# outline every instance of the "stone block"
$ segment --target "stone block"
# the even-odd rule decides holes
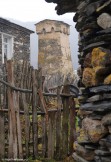
[[[91,68],[85,68],[83,72],[83,75],[82,82],[86,87],[95,86],[97,85],[97,82],[95,73],[93,69]]]
[[[83,127],[90,140],[94,143],[98,142],[98,141],[108,133],[108,129],[101,124],[103,123],[99,120],[93,120],[89,118],[85,118],[84,120],[83,118],[82,125]]]
[[[110,15],[107,13],[102,13],[97,19],[97,23],[101,28],[106,29],[111,27],[111,15]]]

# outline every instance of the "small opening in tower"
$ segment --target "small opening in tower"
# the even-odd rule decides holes
[[[42,31],[45,35],[46,31],[45,28],[44,27]]]
[[[51,30],[51,32],[54,32],[54,27],[52,27]]]
[[[66,29],[64,27],[63,29],[63,33],[65,34],[66,33]]]

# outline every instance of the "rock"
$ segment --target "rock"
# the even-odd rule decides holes
[[[100,85],[102,86],[98,86],[89,88],[89,92],[87,93],[101,93],[110,92],[111,90],[111,85]]]
[[[103,116],[99,114],[97,114],[93,112],[93,113],[88,115],[89,118],[93,120],[101,120]]]
[[[75,162],[72,156],[69,156],[67,157],[62,161],[64,162]],[[60,162],[61,162],[61,161],[57,161]],[[50,161],[50,160],[49,159],[49,161]],[[48,161],[47,160],[47,162],[48,162]]]
[[[111,42],[111,34],[106,35],[108,34],[105,34],[97,36],[92,40],[87,42],[93,43],[96,42],[94,43],[99,42],[100,42],[104,40],[105,43],[106,41],[107,45],[110,40]]]
[[[103,157],[95,156],[95,161],[98,162],[111,162],[111,157],[107,156],[109,157]]]
[[[83,51],[89,51],[89,50],[99,46],[102,46],[108,44],[108,42],[102,41],[98,41],[100,42],[92,43],[89,44],[83,48]]]
[[[110,113],[106,115],[105,115],[102,120],[102,124],[106,126],[107,125],[111,125],[111,113]]]
[[[98,101],[103,99],[102,96],[103,95],[95,95],[93,96],[92,96],[85,101],[89,102],[93,102]]]
[[[109,151],[111,152],[111,135],[108,135],[106,139],[106,143],[105,143]]]
[[[87,97],[83,96],[79,96],[78,99],[80,103],[85,103],[87,99]]]
[[[111,15],[110,15],[107,13],[102,13],[97,19],[97,23],[101,28],[106,29],[111,27]]]
[[[97,142],[108,133],[108,129],[103,126],[101,122],[102,121],[97,120],[93,120],[89,118],[85,118],[84,120],[83,118],[82,125],[86,133],[91,141],[91,142],[96,143]]]
[[[109,5],[111,2],[111,0],[106,1],[102,6],[101,6],[97,8],[96,12],[99,12]]]
[[[90,102],[101,101],[107,99],[111,99],[111,93],[106,94],[108,93],[104,94],[106,93],[102,94],[98,94],[91,97],[86,100],[86,102]]]
[[[75,160],[78,162],[89,162],[87,161],[77,154],[75,153],[74,152],[72,156],[74,159]]]
[[[104,148],[104,150],[108,150],[107,147],[106,142],[106,138],[102,138],[99,142],[100,148]]]
[[[78,115],[82,118],[86,117],[88,115],[93,113],[93,111],[91,111],[79,110]]]
[[[95,150],[97,148],[95,146],[91,145],[85,145],[85,148],[89,150]]]
[[[108,127],[109,132],[111,135],[111,125],[109,126]]]
[[[77,70],[77,73],[79,77],[81,77],[83,72],[81,66],[79,66]]]
[[[101,157],[101,162],[111,162],[111,156],[109,157]]]
[[[80,129],[79,136],[78,135],[77,140],[79,144],[84,143],[87,141],[89,141],[88,137],[85,132],[84,129]]]
[[[102,113],[111,111],[111,101],[101,101],[92,103],[81,104],[80,108],[81,110],[92,111],[99,113],[99,112]]]
[[[84,1],[82,2],[78,5],[77,9],[80,11],[82,10],[83,12],[83,9],[87,6],[87,2]]]
[[[91,29],[87,29],[83,31],[82,34],[84,38],[87,38],[93,34],[93,31]]]
[[[90,53],[88,53],[85,58],[83,66],[86,68],[91,68],[92,67],[91,62],[92,54]]]
[[[109,151],[99,150],[95,150],[95,154],[99,156],[107,156],[111,155],[111,153]]]
[[[95,12],[96,12],[96,9],[99,8],[103,1],[104,0],[99,0],[99,1],[91,3],[87,6],[85,10],[87,15],[88,16],[89,16]]]
[[[94,151],[86,149],[82,146],[77,143],[74,145],[76,145],[75,149],[76,153],[86,160],[90,161],[94,159]]]
[[[109,33],[110,35],[111,31],[111,28],[107,28],[109,29],[102,30],[97,32],[97,34],[108,34]]]
[[[101,66],[104,67],[110,64],[111,64],[111,51],[107,49],[100,47],[98,48],[94,48],[92,51],[92,59],[91,63],[93,67],[94,68],[99,66],[100,68]]]
[[[107,76],[104,81],[104,84],[111,84],[111,74]]]
[[[93,68],[95,72],[96,77],[99,79],[101,78],[103,80],[100,80],[104,82],[104,78],[111,73],[111,67],[110,66],[106,67],[100,66],[96,66],[98,67]]]
[[[99,156],[95,156],[95,158],[94,158],[96,162],[101,162],[101,160]]]
[[[82,82],[86,87],[95,86],[97,85],[97,82],[94,70],[91,68],[85,68],[83,72],[83,75]]]
[[[106,141],[106,138],[102,138],[103,139],[100,139],[99,143],[102,147],[105,143]]]

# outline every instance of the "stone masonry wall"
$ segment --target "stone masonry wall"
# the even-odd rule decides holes
[[[2,33],[4,34],[8,34],[14,37],[14,48],[13,46],[14,50],[14,59],[17,60],[29,60],[30,58],[30,33],[29,31],[28,33],[26,28],[26,32],[22,30],[21,29],[20,27],[16,28],[11,23],[11,26],[9,26],[4,23],[0,23],[0,55],[2,55]]]

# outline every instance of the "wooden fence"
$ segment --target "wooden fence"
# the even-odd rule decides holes
[[[27,62],[19,63],[15,63],[9,59],[4,67],[2,75],[0,81],[0,159],[4,160],[8,159],[8,161],[19,159],[27,159],[31,156],[34,160],[39,157],[44,157],[60,159],[65,157],[69,154],[73,152],[73,147],[75,127],[75,106],[74,99],[75,95],[70,94],[70,89],[69,85],[65,85],[61,94],[60,87],[57,88],[57,93],[47,93],[43,92],[42,75],[40,70],[34,70]],[[55,110],[48,106],[48,104],[53,97],[56,101],[57,105],[56,103]]]

